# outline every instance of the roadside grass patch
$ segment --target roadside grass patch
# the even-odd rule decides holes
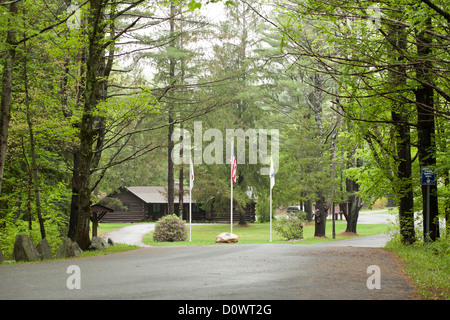
[[[141,223],[99,223],[98,225],[97,232],[98,236],[120,228],[133,225],[139,224]],[[90,228],[91,233],[92,231],[92,223],[91,221]]]
[[[132,245],[120,243],[117,243],[113,246],[109,246],[101,250],[87,250],[80,254],[74,257],[68,258],[69,259],[80,258],[97,256],[104,255],[113,254],[121,252],[123,252],[131,250],[139,249],[140,247],[136,245]]]
[[[191,245],[229,245],[225,244],[215,243],[215,237],[222,232],[230,232],[230,224],[205,224],[203,225],[192,225],[192,242],[189,241],[189,225],[187,225],[188,231],[188,238],[186,241],[170,242],[157,242],[153,241],[153,231],[142,238],[144,243],[151,246],[168,246]],[[233,232],[239,236],[239,242],[236,244],[248,244],[269,243],[270,223],[258,223],[254,222],[245,226],[233,225]],[[272,229],[272,243],[293,244],[310,244],[348,239],[353,237],[344,237],[336,236],[336,239],[332,239],[332,222],[328,221],[326,231],[327,238],[314,238],[314,223],[305,225],[303,232],[303,240],[299,241],[287,241]],[[387,232],[392,228],[388,225],[362,224],[358,226],[358,232],[359,236],[365,236],[378,234]],[[346,228],[346,221],[336,221],[336,234],[344,232]]]
[[[418,241],[412,245],[405,245],[395,238],[387,244],[387,248],[397,254],[402,263],[405,272],[414,283],[418,292],[424,299],[439,300],[450,300],[450,237],[439,238],[436,242],[428,244]]]
[[[105,255],[113,254],[138,249],[141,247],[135,245],[131,245],[119,243],[117,243],[113,246],[106,247],[102,250],[86,250],[82,253],[77,255],[73,257],[57,259],[52,259],[32,261],[19,261],[17,262],[9,260],[0,265],[0,269],[2,265],[13,265],[20,264],[39,263],[56,261],[67,260],[71,260],[79,258],[84,258]]]

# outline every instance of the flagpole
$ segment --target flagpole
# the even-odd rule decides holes
[[[190,187],[189,200],[189,218],[190,232],[189,239],[190,243],[192,241],[191,237],[192,233],[192,208],[191,193],[191,189]]]
[[[230,229],[231,229],[230,233],[233,233],[233,164],[231,163],[230,179],[231,191],[231,197],[230,204],[231,210],[230,217],[231,215],[230,222]],[[234,147],[232,142],[232,148]]]
[[[270,162],[270,171],[269,175],[270,181],[270,242],[272,242],[272,190],[275,183],[275,176],[273,162],[272,154],[271,153]]]
[[[194,171],[192,159],[191,157],[190,162],[190,168],[189,187],[189,191],[190,189],[189,196],[189,224],[190,228],[189,239],[190,243],[192,240],[191,236],[192,234],[192,197],[191,197],[193,185],[194,175]]]
[[[272,242],[272,185],[270,188],[270,242]],[[270,179],[272,179],[271,176]]]

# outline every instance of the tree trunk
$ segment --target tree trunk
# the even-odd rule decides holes
[[[398,163],[397,170],[397,176],[399,184],[397,192],[396,192],[399,197],[399,212],[400,232],[402,236],[402,239],[405,244],[410,244],[415,241],[414,218],[414,202],[412,186],[411,171],[412,173],[411,167],[412,163],[410,147],[410,130],[408,125],[399,122],[396,126],[397,135],[396,142]],[[393,121],[398,121],[407,120],[400,114],[392,111],[392,117]]]
[[[241,225],[245,225],[243,226],[247,225],[245,214],[245,207],[243,210],[239,210],[239,223],[237,224]]]
[[[72,180],[72,188],[71,205],[69,225],[68,236],[70,238],[74,241],[76,240],[76,232],[78,217],[78,204],[79,182],[79,167],[80,157],[79,148],[75,147],[73,151],[73,157]]]
[[[433,87],[421,83],[415,91],[417,115],[418,146],[419,162],[420,167],[425,166],[436,167],[436,152],[435,129]],[[417,78],[424,82],[431,83],[432,71],[432,63],[430,60],[432,42],[431,36],[425,32],[418,31],[416,34],[416,41],[418,60],[416,63],[416,74]],[[427,219],[423,218],[424,238],[426,237],[426,229],[430,232],[429,236],[430,240],[434,241],[440,236],[439,232],[438,209],[437,185],[430,186],[429,205],[430,210],[429,225]],[[428,186],[422,186],[423,208],[424,215],[426,211],[426,198]],[[426,18],[426,26],[431,29],[431,18]]]
[[[174,130],[174,128],[172,116],[172,112],[170,110],[168,119],[169,123],[168,142],[168,214],[174,214],[174,163],[172,157],[172,153],[174,148],[174,144],[171,138]]]
[[[173,117],[172,116],[173,109],[172,105],[169,105],[168,116],[168,175],[168,214],[174,214],[174,164],[172,156],[174,145],[172,139],[172,135],[174,131]],[[170,34],[172,46],[175,41],[175,4],[171,1],[170,10]],[[175,58],[171,57],[169,59],[169,73],[170,83],[174,83],[175,77]],[[170,100],[169,103],[173,103]]]
[[[347,226],[345,232],[357,233],[357,223],[359,216],[359,212],[362,206],[361,202],[362,204],[361,198],[354,194],[350,195],[348,203],[349,207],[348,212],[346,218],[347,222]]]
[[[103,49],[101,43],[104,37],[104,31],[105,25],[103,19],[103,15],[104,3],[100,0],[91,0],[91,6],[88,14],[89,46],[86,69],[86,89],[84,93],[84,101],[80,132],[80,154],[79,177],[78,216],[76,235],[76,241],[82,250],[87,250],[90,244],[89,231],[89,224],[91,211],[90,204],[91,188],[90,183],[92,162],[94,157],[93,146],[95,138],[94,117],[94,112],[97,104],[99,77],[98,72]]]
[[[318,191],[320,192],[317,192],[318,199],[316,200],[315,209],[316,209],[315,216],[315,232],[314,236],[317,237],[326,237],[326,222],[328,213],[328,209],[326,203],[325,197],[322,191]]]
[[[312,201],[310,200],[306,200],[304,204],[305,205],[305,209],[306,217],[307,221],[311,222],[313,219],[312,205]]]
[[[447,198],[444,205],[445,205],[444,211],[445,210],[446,229],[446,234],[447,236],[450,235],[450,199],[448,198]],[[449,172],[447,171],[445,172],[444,173],[444,184],[446,188],[449,188],[450,184],[450,179]]]
[[[180,157],[181,161],[179,169],[179,218],[183,220],[183,206],[184,194],[184,190],[183,183],[184,185],[183,159],[183,124],[181,124],[180,127]]]
[[[31,120],[30,100],[28,86],[27,61],[27,52],[26,43],[24,43],[24,79],[25,93],[26,115],[29,135],[31,154],[31,161],[30,170],[32,175],[33,181],[35,198],[36,210],[40,227],[41,237],[42,239],[46,238],[46,235],[43,217],[42,216],[40,199],[39,186],[39,177],[37,167],[36,155],[35,148],[35,142],[33,129],[32,118]]]
[[[347,226],[345,232],[357,233],[357,223],[359,215],[359,212],[362,206],[362,199],[357,195],[358,189],[359,191],[359,186],[357,182],[350,179],[346,179],[346,190],[349,194],[348,207],[348,211],[345,217],[347,222]],[[357,162],[356,167],[361,167],[361,162],[358,158]]]
[[[72,178],[72,189],[69,224],[68,231],[68,237],[75,241],[76,239],[78,216],[79,182],[80,151],[79,146],[74,146],[72,153],[73,157]],[[82,107],[84,92],[86,86],[84,65],[85,65],[87,49],[85,48],[80,48],[76,60],[78,67],[77,74],[76,97],[76,107],[79,111]],[[67,87],[69,71],[69,59],[67,58],[65,62],[65,73],[62,79],[61,88],[61,100],[63,115],[67,118],[71,118],[73,115],[68,106],[67,99]],[[80,128],[80,123],[76,122],[73,126],[77,128]],[[66,0],[66,5],[70,6],[72,1]],[[85,27],[85,20],[83,20],[83,27]]]
[[[4,62],[2,80],[2,88],[0,102],[0,157],[0,194],[1,194],[4,171],[7,148],[7,143],[10,118],[11,97],[11,93],[13,82],[13,72],[15,59],[16,47],[15,41],[16,35],[15,29],[12,25],[14,22],[10,20],[9,23],[6,34],[6,49],[4,52]],[[18,11],[17,1],[11,1],[10,3],[9,10],[12,16],[16,16]]]
[[[399,200],[399,213],[400,233],[402,236],[402,241],[406,244],[411,244],[415,241],[414,218],[414,209],[413,186],[411,177],[412,169],[410,129],[408,124],[409,120],[408,114],[410,113],[406,105],[400,102],[394,105],[391,114],[392,120],[395,126],[395,136],[397,163],[396,175],[398,184],[394,184],[394,191]],[[391,26],[391,43],[403,52],[407,51],[407,44],[406,33],[403,26]],[[406,66],[402,63],[404,56],[402,55],[398,57],[398,67],[396,67],[396,72],[391,72],[390,76],[392,80],[392,87],[398,88],[406,86],[406,78],[402,75],[406,75]]]

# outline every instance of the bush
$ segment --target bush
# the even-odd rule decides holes
[[[306,219],[306,212],[301,211],[297,213],[292,212],[281,216],[275,220],[274,226],[274,230],[284,238],[287,240],[299,239],[303,239],[303,224]]]
[[[167,215],[159,219],[156,224],[155,229],[153,236],[153,240],[156,242],[164,242],[185,241],[187,238],[187,229],[184,221],[174,214],[170,215]]]
[[[377,199],[374,204],[373,204],[371,208],[374,209],[379,209],[377,210],[385,209],[386,206],[388,202],[387,198],[379,198],[381,199]]]
[[[0,248],[5,256],[8,260],[12,259],[14,244],[16,235],[28,235],[35,246],[42,240],[39,223],[36,221],[32,221],[32,230],[28,230],[28,221],[19,220],[15,221],[7,220],[0,220],[0,224],[4,223],[5,227],[0,230]],[[59,246],[62,242],[61,237],[60,227],[54,220],[48,219],[45,223],[46,238],[52,250],[53,255],[55,255]]]

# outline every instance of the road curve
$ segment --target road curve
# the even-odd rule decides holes
[[[110,238],[117,243],[123,243],[133,245],[137,245],[143,247],[150,247],[142,242],[143,237],[150,232],[155,229],[155,223],[139,223],[139,224],[135,224],[128,226],[116,229],[100,236],[102,239],[106,240]]]

